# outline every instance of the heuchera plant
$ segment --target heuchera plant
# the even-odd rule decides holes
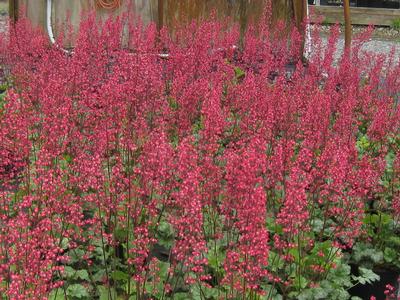
[[[365,276],[350,277],[350,268],[344,258],[361,238],[386,228],[385,217],[398,227],[400,214],[399,181],[400,112],[399,108],[400,66],[392,57],[374,56],[360,50],[366,35],[356,39],[350,53],[338,61],[334,60],[338,30],[334,28],[327,45],[323,45],[316,31],[313,36],[315,49],[306,64],[302,64],[301,37],[295,30],[283,39],[277,31],[267,30],[266,19],[240,37],[239,31],[214,20],[192,23],[170,36],[165,29],[158,33],[154,25],[146,26],[125,18],[99,23],[92,14],[82,21],[73,52],[66,52],[59,46],[69,41],[61,36],[54,46],[25,20],[18,21],[0,41],[0,62],[10,73],[8,90],[0,111],[0,295],[5,299],[310,299],[347,299],[350,286],[378,279],[369,269],[360,269]],[[371,240],[389,255],[383,235],[378,235]],[[168,53],[168,59],[161,57],[159,53]]]

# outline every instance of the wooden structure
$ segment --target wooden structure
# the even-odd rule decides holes
[[[210,15],[212,11],[216,11],[217,17],[222,18],[229,17],[234,22],[239,22],[243,30],[250,22],[259,20],[262,15],[264,5],[266,1],[272,1],[272,24],[281,19],[288,27],[295,22],[299,29],[306,14],[306,0],[55,0],[51,1],[41,0],[10,0],[10,16],[15,20],[18,16],[18,11],[23,7],[26,15],[34,25],[40,26],[46,30],[49,30],[49,19],[51,28],[54,28],[54,35],[57,36],[56,24],[67,19],[68,16],[74,28],[78,27],[81,14],[85,11],[95,10],[97,14],[100,18],[105,18],[110,15],[118,15],[128,10],[133,12],[140,17],[147,24],[154,21],[159,27],[166,25],[173,30],[173,25],[177,22],[182,22],[185,20],[204,18]],[[50,2],[51,8],[48,7]]]
[[[392,26],[394,22],[400,20],[400,9],[377,8],[355,7],[350,7],[350,11],[352,24],[357,25],[372,25],[370,24],[381,26]],[[311,22],[318,22],[329,23],[333,24],[337,22],[344,23],[343,12],[343,8],[335,6],[314,6],[310,10],[314,13],[311,16]]]

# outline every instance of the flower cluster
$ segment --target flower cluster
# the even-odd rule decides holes
[[[73,297],[78,278],[85,282],[79,292],[94,300],[104,289],[112,297],[165,298],[186,290],[201,294],[218,289],[218,297],[254,299],[262,293],[272,297],[273,290],[289,297],[307,287],[315,286],[334,269],[343,249],[349,249],[362,232],[363,217],[368,203],[382,193],[381,176],[385,171],[388,152],[398,151],[400,121],[399,96],[400,65],[386,65],[385,59],[361,52],[357,38],[351,54],[334,64],[333,56],[337,34],[336,28],[325,50],[315,34],[316,50],[306,63],[301,62],[301,34],[293,30],[289,45],[277,32],[261,26],[252,28],[242,37],[237,27],[229,28],[214,20],[192,24],[175,31],[173,36],[132,20],[120,19],[99,23],[92,14],[82,21],[73,52],[64,51],[60,45],[68,44],[68,36],[51,46],[42,33],[33,29],[26,20],[20,20],[0,42],[0,62],[10,69],[10,86],[0,114],[0,294],[11,299],[45,299],[53,292]],[[395,183],[389,210],[400,216],[399,183]],[[397,181],[400,160],[398,152],[392,167]],[[168,60],[159,55],[168,52]]]

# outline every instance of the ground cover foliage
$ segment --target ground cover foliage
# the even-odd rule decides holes
[[[369,32],[355,38],[351,53],[336,63],[332,62],[339,30],[334,29],[327,46],[322,45],[317,32],[313,33],[314,52],[306,64],[302,62],[300,35],[294,31],[282,39],[282,30],[269,31],[266,25],[253,26],[241,39],[238,28],[229,28],[215,20],[193,23],[176,31],[173,38],[166,31],[123,18],[99,24],[92,14],[82,21],[73,54],[60,48],[70,37],[61,37],[57,45],[50,45],[45,35],[30,26],[27,20],[20,20],[0,42],[0,63],[7,72],[7,91],[1,96],[0,129],[0,295],[6,299],[348,299],[350,287],[377,281],[376,267],[386,265],[398,271],[400,267],[399,217],[400,213],[399,180],[400,113],[399,109],[400,65],[390,62],[393,57],[373,56],[360,50]],[[386,298],[393,297],[393,287],[387,286]],[[168,59],[159,56],[168,52]]]

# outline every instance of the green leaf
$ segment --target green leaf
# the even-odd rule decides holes
[[[68,238],[63,238],[62,241],[61,239],[60,248],[65,250],[68,249],[69,245],[69,240]]]
[[[98,258],[101,262],[105,262],[103,261],[108,260],[111,254],[110,255],[110,251],[107,251],[107,250],[103,252],[103,247],[101,246],[99,246],[95,248],[94,255],[95,253],[97,260]]]
[[[265,292],[265,296],[261,297],[261,299],[270,300],[281,300],[283,299],[281,295],[278,292],[276,288],[269,284],[262,287]]]
[[[342,263],[338,263],[337,267],[329,272],[327,278],[331,285],[333,284],[336,287],[341,287],[345,286],[348,287],[352,285],[350,278],[351,267],[347,264]]]
[[[70,266],[66,266],[64,267],[64,271],[63,273],[64,277],[69,278],[73,278],[74,274],[75,274],[75,270],[71,267]]]
[[[179,105],[175,98],[171,97],[168,97],[168,100],[167,98],[170,108],[174,111],[178,110],[179,106]]]
[[[394,261],[397,258],[398,254],[397,256],[397,251],[391,248],[387,247],[386,247],[384,251],[384,258],[386,262],[390,263]]]
[[[323,230],[323,226],[324,222],[320,219],[318,218],[314,218],[316,219],[313,219],[312,227],[314,232],[319,233]]]
[[[88,270],[81,269],[83,270],[80,270],[76,271],[75,278],[83,280],[89,281],[89,275],[87,271]]]
[[[359,152],[363,153],[363,152],[367,151],[370,146],[370,143],[368,137],[365,135],[363,135],[356,143],[357,149],[358,147]]]
[[[238,67],[236,67],[234,68],[235,74],[236,79],[240,79],[244,78],[246,73],[240,68]]]
[[[98,286],[97,288],[99,296],[99,300],[104,300],[117,299],[117,295],[116,291],[112,288],[111,289],[107,287],[103,286]],[[111,298],[110,296],[111,294]]]
[[[297,248],[293,248],[289,250],[289,254],[293,256],[295,260],[295,262],[298,262],[299,260],[299,252]]]
[[[373,282],[378,281],[380,280],[380,276],[373,272],[372,270],[361,267],[359,267],[359,272],[360,276],[352,276],[352,279],[363,285],[372,283]]]
[[[115,238],[120,242],[125,242],[127,237],[127,230],[124,228],[117,228],[114,233]]]
[[[198,300],[204,299],[210,300],[217,299],[218,297],[218,289],[214,288],[208,288],[204,286],[194,285],[190,287],[190,293],[192,297],[189,299]]]
[[[266,226],[268,229],[270,233],[282,234],[283,233],[283,229],[282,225],[277,224],[275,218],[266,217]],[[281,198],[283,198],[283,196],[278,196]],[[280,191],[275,192],[278,193],[280,193]]]
[[[204,292],[206,298],[209,299],[218,299],[218,289],[216,288],[207,288],[205,287],[203,292]]]
[[[339,300],[348,299],[351,297],[346,290],[341,286],[339,286],[333,282],[329,280],[322,280],[319,287],[311,288],[306,289],[299,294],[294,296],[295,299],[304,300],[323,300],[327,299],[332,300]]]
[[[75,249],[72,251],[70,251],[70,257],[69,264],[73,264],[78,262],[83,261],[83,257],[85,253],[85,251],[81,249]]]
[[[385,159],[387,163],[387,170],[392,171],[393,171],[393,164],[396,158],[396,154],[392,151],[389,151],[385,158]]]
[[[280,269],[284,266],[284,261],[285,260],[281,259],[280,255],[272,251],[269,252],[268,263],[269,269],[275,272],[276,271]]]
[[[166,262],[159,261],[158,265],[159,269],[159,273],[162,279],[164,276],[167,277],[168,270],[170,266],[170,263]]]
[[[328,299],[329,293],[328,295],[328,290],[318,287],[318,288],[307,289],[302,292],[296,298],[299,300],[321,299]]]
[[[65,278],[72,279],[77,279],[89,281],[89,275],[87,271],[88,270],[81,269],[83,270],[76,270],[69,266],[66,266],[65,265],[63,274]]]
[[[106,275],[106,273],[104,269],[100,269],[100,270],[93,274],[93,280],[96,282],[103,282]]]
[[[173,231],[171,226],[168,222],[164,221],[162,221],[158,227],[158,233],[162,236],[166,237],[170,237],[173,236]]]
[[[337,289],[332,296],[331,300],[335,299],[338,300],[347,299],[351,296],[350,295],[347,291],[342,288],[338,289]]]
[[[89,297],[89,294],[87,290],[83,285],[79,284],[72,284],[67,288],[66,293],[68,296],[73,297],[80,299],[87,297]]]
[[[65,300],[64,293],[62,289],[60,288],[57,289],[52,291],[49,296],[49,300]]]
[[[383,252],[379,250],[374,249],[372,245],[368,244],[361,243],[357,243],[353,248],[353,258],[356,263],[365,262],[372,262],[373,264],[377,264],[383,261]]]
[[[392,246],[400,247],[400,237],[396,236],[393,236],[389,237],[389,243],[393,245]]]
[[[293,286],[297,291],[306,288],[308,284],[308,280],[304,277],[300,275],[299,277],[297,274],[295,268],[293,268],[292,272],[289,277],[293,280]],[[294,264],[293,266],[295,266]]]
[[[109,298],[109,294],[108,289],[103,286],[98,286],[99,300],[108,300]]]
[[[163,246],[168,248],[172,245],[174,234],[172,227],[169,223],[165,221],[161,221],[160,224],[157,229],[157,235],[158,243]]]
[[[188,294],[186,293],[175,293],[173,299],[176,300],[187,300],[191,298],[188,298]]]
[[[361,267],[359,267],[359,271],[362,278],[363,277],[366,282],[369,283],[373,282],[378,281],[380,280],[380,276],[373,272],[372,270]]]
[[[5,103],[6,93],[0,93],[0,109],[3,109]]]
[[[202,291],[201,291],[199,286],[197,285],[192,285],[190,290],[191,298],[191,299],[196,300],[201,300],[202,298]]]
[[[213,268],[214,270],[218,270],[222,269],[222,264],[225,258],[223,251],[222,252],[218,246],[216,250],[217,251],[211,251],[207,254],[208,262],[209,266]]]
[[[73,161],[73,159],[71,155],[67,153],[66,152],[63,156],[66,162],[69,164]]]
[[[129,277],[130,276],[126,273],[122,271],[117,271],[119,270],[112,272],[111,274],[111,278],[117,281],[128,281]]]
[[[298,289],[302,289],[306,288],[308,284],[308,280],[305,277],[301,276],[297,276],[294,281],[294,286]]]
[[[313,291],[314,295],[314,299],[327,299],[328,297],[328,295],[327,290],[326,290],[323,288],[314,288]]]

